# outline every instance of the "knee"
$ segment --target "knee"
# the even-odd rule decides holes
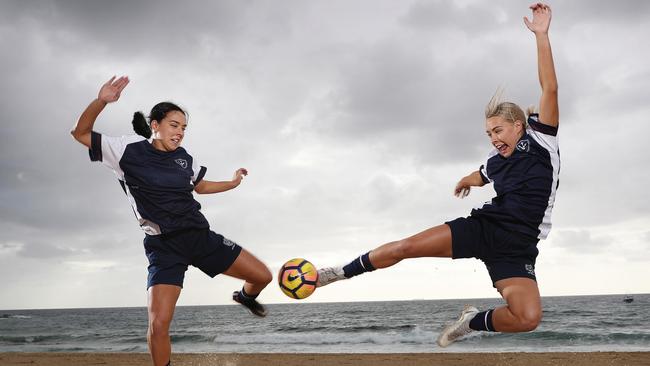
[[[148,332],[150,336],[155,337],[169,337],[169,330],[171,322],[171,317],[161,316],[155,314],[150,317],[149,321],[149,325]]]
[[[264,268],[260,275],[260,279],[259,281],[260,283],[265,285],[265,286],[272,282],[273,278],[272,274],[268,268],[266,267],[264,267]]]
[[[536,329],[540,323],[542,319],[542,309],[532,308],[530,309],[526,309],[519,314],[516,314],[517,319],[519,324],[519,330],[522,332],[526,332],[531,331]]]
[[[269,269],[265,265],[261,265],[250,272],[248,276],[243,278],[248,282],[260,286],[265,286],[269,284],[273,280],[273,276]]]
[[[394,259],[399,260],[407,258],[415,257],[415,245],[413,241],[408,239],[403,239],[395,242],[394,250],[392,252]]]

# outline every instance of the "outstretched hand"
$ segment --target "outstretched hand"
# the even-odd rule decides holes
[[[467,197],[470,193],[471,189],[471,184],[464,179],[461,179],[457,184],[454,190],[454,195],[459,198],[463,198]]]
[[[533,13],[533,20],[531,21],[526,17],[523,18],[524,22],[528,29],[537,34],[538,33],[547,34],[549,28],[552,15],[551,9],[548,5],[541,3],[535,3],[529,7]]]
[[[100,90],[98,95],[98,99],[106,103],[111,103],[117,101],[119,98],[123,89],[128,85],[129,81],[128,76],[123,76],[115,80],[116,78],[114,75],[110,80],[103,84]]]
[[[238,186],[239,185],[243,179],[243,177],[247,175],[248,173],[246,169],[244,168],[239,168],[234,174],[233,178],[233,182],[236,182]]]

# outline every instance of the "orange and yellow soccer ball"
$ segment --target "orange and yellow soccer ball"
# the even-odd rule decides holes
[[[296,299],[303,299],[309,297],[316,289],[316,283],[318,279],[318,273],[316,267],[310,262],[302,258],[295,258],[286,262],[280,269],[278,277],[279,286],[283,293],[289,297]]]

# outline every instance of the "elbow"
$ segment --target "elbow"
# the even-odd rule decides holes
[[[70,133],[75,140],[80,141],[81,137],[81,134],[75,129],[74,129],[70,131]]]
[[[89,132],[84,133],[79,131],[75,128],[75,129],[71,131],[71,135],[75,140],[83,145],[87,146],[89,149],[91,146],[91,133]]]
[[[558,93],[558,86],[557,82],[552,82],[550,83],[545,83],[542,87],[543,92],[545,93],[557,95]]]
[[[194,192],[196,192],[198,194],[206,194],[207,192],[205,186],[202,184],[200,183],[204,183],[203,182],[202,180],[199,184],[194,186]]]

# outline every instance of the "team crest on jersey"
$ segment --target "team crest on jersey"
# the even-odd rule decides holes
[[[224,237],[223,240],[223,244],[229,247],[231,247],[231,250],[235,248],[236,243]]]
[[[523,140],[521,140],[517,143],[516,148],[518,150],[524,152],[528,152],[530,149],[530,141],[527,139]]]
[[[530,275],[535,276],[534,266],[530,264],[525,264],[525,269]]]
[[[178,158],[180,159],[177,159],[174,161],[184,169],[186,169],[188,164],[187,165],[187,160]]]

